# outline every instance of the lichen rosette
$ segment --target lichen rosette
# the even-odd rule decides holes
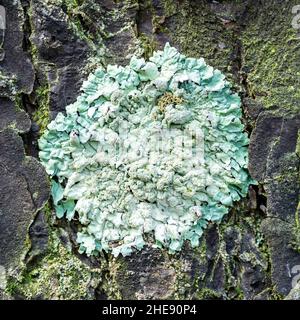
[[[248,138],[241,120],[241,102],[239,96],[232,92],[229,84],[221,72],[206,64],[204,59],[187,58],[167,43],[164,50],[155,52],[148,62],[134,56],[127,67],[109,65],[106,70],[98,68],[82,86],[82,92],[74,103],[66,107],[66,114],[59,113],[54,121],[50,123],[39,141],[40,159],[52,181],[52,196],[57,218],[78,219],[81,225],[77,240],[80,245],[80,251],[91,255],[103,250],[116,255],[128,255],[135,249],[141,250],[149,238],[154,240],[149,245],[168,248],[171,253],[181,249],[185,240],[189,240],[192,246],[197,246],[204,229],[211,222],[219,222],[237,200],[245,196],[252,180],[247,171],[247,153]]]

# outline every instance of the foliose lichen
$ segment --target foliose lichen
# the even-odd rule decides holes
[[[167,43],[164,50],[155,52],[147,63],[143,58],[132,57],[129,65],[125,67],[109,65],[106,70],[99,68],[84,82],[81,93],[76,102],[66,107],[66,116],[61,113],[48,126],[47,130],[39,141],[41,162],[52,179],[52,198],[58,218],[78,219],[82,226],[77,239],[81,251],[91,255],[103,250],[116,255],[128,255],[135,249],[141,250],[146,242],[145,235],[151,233],[156,241],[152,246],[167,247],[171,253],[180,250],[185,240],[189,240],[192,246],[197,246],[204,229],[211,222],[220,222],[233,203],[246,195],[249,184],[254,182],[247,172],[248,154],[247,150],[248,138],[241,120],[241,102],[239,96],[233,93],[223,74],[205,63],[204,59],[187,58]]]

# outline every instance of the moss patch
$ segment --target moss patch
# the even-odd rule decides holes
[[[62,300],[89,299],[93,298],[92,289],[96,287],[101,279],[101,269],[91,269],[77,258],[70,250],[63,246],[55,233],[52,233],[49,254],[40,260],[34,268],[24,271],[19,279],[10,278],[6,289],[7,293],[13,296],[18,296],[27,299],[47,299]]]
[[[282,110],[283,108],[288,112],[299,112],[300,88],[300,74],[299,67],[300,53],[299,40],[296,30],[293,29],[291,23],[293,18],[292,9],[294,5],[299,4],[297,0],[278,3],[278,1],[265,1],[259,10],[254,5],[248,15],[252,18],[247,28],[243,33],[242,39],[244,67],[247,72],[247,79],[251,95],[264,105],[265,108],[275,107]]]
[[[43,85],[45,86],[38,87],[36,91],[36,98],[38,107],[37,111],[33,114],[33,120],[39,125],[40,129],[40,134],[42,134],[45,130],[50,121],[49,104],[49,97],[50,99],[49,90],[49,86],[47,85]]]

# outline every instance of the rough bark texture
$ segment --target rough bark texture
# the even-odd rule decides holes
[[[300,39],[291,24],[293,18],[292,9],[300,1],[282,0],[259,1],[255,0],[210,1],[198,0],[31,0],[0,0],[0,5],[5,6],[7,25],[2,40],[0,71],[0,268],[0,298],[19,299],[161,299],[169,298],[192,299],[300,299],[299,286],[292,287],[300,272],[300,224],[299,218],[300,96]],[[83,80],[96,66],[117,63],[125,66],[133,53],[144,51],[144,57],[149,56],[155,49],[164,47],[166,40],[189,56],[205,58],[208,63],[224,72],[243,99],[244,121],[251,137],[249,170],[252,176],[259,181],[259,186],[250,188],[248,198],[238,203],[221,224],[210,226],[203,237],[200,247],[193,250],[187,245],[180,254],[174,255],[158,250],[147,248],[127,258],[114,258],[105,254],[98,258],[89,259],[76,253],[75,225],[55,220],[49,199],[48,179],[37,159],[37,138],[50,120],[76,98]]]

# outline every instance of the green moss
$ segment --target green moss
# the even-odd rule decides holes
[[[32,5],[30,5],[27,11],[28,17],[28,22],[30,30],[31,35],[29,39],[29,47],[28,49],[32,59],[32,61],[35,67],[38,67],[39,63],[38,54],[38,49],[36,45],[32,40],[31,38],[32,36],[35,32],[34,24],[32,19],[33,13],[33,9]]]
[[[270,296],[270,300],[283,300],[284,298],[284,296],[278,292],[276,286],[275,286],[271,288]]]
[[[101,279],[101,269],[92,269],[80,261],[72,252],[62,245],[56,234],[52,233],[49,253],[33,267],[25,271],[18,279],[10,278],[7,285],[6,292],[12,296],[20,296],[26,299],[34,299],[38,298],[49,299],[61,299],[65,300],[82,299],[92,299],[91,288],[96,287]]]
[[[156,49],[157,49],[158,45],[154,37],[155,36],[150,36],[143,33],[142,32],[139,36],[139,39],[141,43],[141,47],[143,48],[144,53],[144,57],[148,60],[153,54]]]
[[[111,255],[109,255],[106,266],[105,270],[106,270],[101,287],[104,292],[107,296],[108,299],[113,300],[120,300],[122,299],[122,295],[118,284],[118,275],[120,271],[121,268],[122,270],[122,264],[121,259],[117,259]],[[124,265],[124,260],[123,263]]]
[[[279,3],[277,1],[265,1],[259,9],[253,7],[251,12],[247,14],[252,18],[247,28],[243,33],[242,41],[243,49],[243,59],[245,71],[247,71],[247,80],[251,96],[254,97],[267,108],[274,107],[279,110],[285,109],[285,112],[299,112],[300,86],[300,75],[298,63],[300,59],[300,53],[299,40],[295,30],[291,27],[292,15],[292,6],[299,4],[297,0]],[[272,12],[272,14],[267,13]]]
[[[295,214],[295,225],[292,230],[293,237],[293,241],[291,243],[292,248],[300,253],[300,216],[299,218],[300,212],[300,201],[299,201]]]
[[[236,294],[237,295],[236,298],[238,300],[243,300],[244,298],[244,293],[240,286],[239,286],[235,288]]]
[[[93,41],[94,39],[93,35],[87,30],[84,27],[82,23],[82,19],[86,21],[86,23],[91,23],[91,22],[88,16],[81,10],[81,6],[84,2],[80,0],[63,0],[62,6],[63,4],[66,8],[69,21],[69,22],[72,28],[75,32],[81,39],[86,41],[89,42]]]
[[[76,35],[88,45],[91,51],[95,56],[100,55],[104,55],[105,47],[104,49],[103,39],[109,38],[112,35],[106,31],[105,22],[104,23],[105,18],[103,16],[103,21],[97,21],[97,24],[91,16],[92,13],[104,13],[101,5],[91,0],[86,1],[80,0],[62,0],[62,7],[65,7],[67,16],[68,23],[70,27]],[[114,11],[110,13],[113,15],[116,12]]]
[[[178,1],[168,0],[163,0],[163,5],[165,14],[169,17],[174,15],[178,12],[179,6],[179,5]]]
[[[168,32],[168,30],[164,27],[164,23],[166,18],[165,16],[161,16],[153,15],[152,20],[152,31],[153,33]]]
[[[175,271],[176,276],[172,291],[174,292],[173,297],[173,298],[177,300],[181,300],[186,299],[191,288],[191,280],[189,274],[185,271],[187,266],[186,265],[187,261],[183,259],[180,258],[180,256],[171,256],[169,257],[170,261],[170,265]]]
[[[202,289],[198,291],[195,295],[195,299],[202,300],[219,299],[223,298],[222,297],[220,293],[213,290],[209,288],[202,288]]]
[[[47,220],[50,225],[52,218],[52,209],[50,203],[50,201],[48,201],[44,207],[43,210],[45,214]]]
[[[298,4],[296,0],[279,3],[274,0],[264,2],[259,6],[250,6],[247,10],[246,22],[240,26],[233,18],[233,22],[225,25],[216,13],[204,2],[198,2],[192,3],[186,0],[179,2],[164,0],[164,14],[167,18],[163,24],[173,43],[189,56],[203,56],[210,63],[221,69],[229,79],[233,77],[235,72],[239,72],[241,76],[245,77],[245,83],[239,89],[247,92],[249,96],[254,98],[268,108],[286,109],[293,113],[299,111],[300,89],[300,81],[298,63],[300,56],[299,38],[296,30],[292,29],[291,22],[293,18],[292,7]],[[227,1],[234,5],[236,11],[243,11],[245,4],[241,1]]]
[[[195,57],[204,57],[208,63],[217,67],[226,74],[227,79],[233,80],[233,69],[236,63],[235,59],[233,59],[237,44],[236,31],[232,28],[225,28],[220,19],[211,12],[206,2],[192,2],[185,0],[178,2],[168,0],[164,0],[164,14],[166,18],[163,27],[173,43],[183,52],[187,55]]]
[[[35,98],[37,109],[32,116],[33,120],[39,125],[40,129],[40,135],[44,132],[50,120],[49,108],[50,92],[49,93],[50,85],[45,80],[43,83],[38,85],[34,90],[33,95],[35,95]],[[35,43],[30,39],[30,45],[29,49],[31,56],[33,64],[38,71],[40,69],[40,65],[39,54],[38,49]],[[33,7],[29,6],[28,10],[29,22],[31,33],[31,37],[35,32],[34,25],[32,20],[33,12]]]
[[[50,121],[49,104],[50,95],[49,92],[49,85],[43,85],[45,86],[38,87],[36,91],[35,90],[36,96],[36,100],[38,108],[36,112],[33,115],[33,120],[39,125],[40,129],[40,134],[42,134],[45,130]]]

